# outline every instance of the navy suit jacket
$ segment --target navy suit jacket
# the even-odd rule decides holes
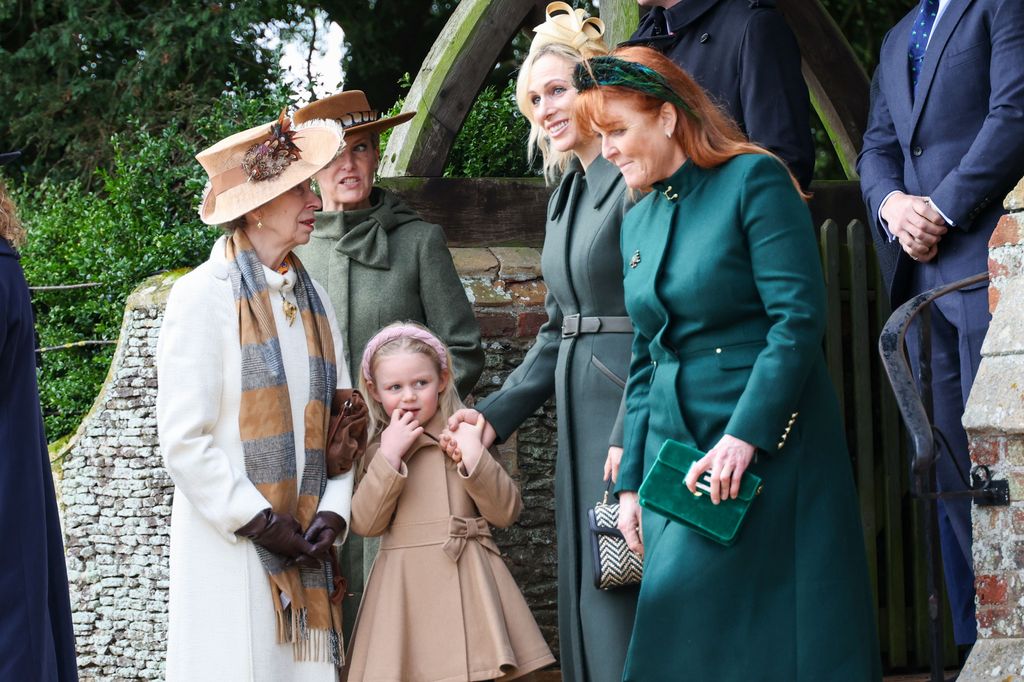
[[[909,290],[912,267],[935,268],[930,279],[938,286],[987,270],[988,241],[1002,211],[1004,197],[1024,174],[1024,2],[1020,0],[951,0],[935,27],[925,55],[916,95],[912,96],[907,54],[910,32],[919,9],[915,8],[888,32],[881,47],[880,62],[872,80],[870,118],[858,164],[863,193],[889,291],[894,307],[919,292]],[[888,242],[888,235],[878,219],[879,205],[894,190],[928,197],[954,224],[940,242],[935,260],[919,264],[907,256],[897,242]]]
[[[794,35],[775,6],[775,0],[686,0],[665,11],[673,35],[656,37],[650,12],[644,16],[628,44],[647,45],[662,52],[691,75],[738,124],[751,140],[769,149],[785,161],[791,171],[805,189],[810,184],[814,168],[815,150],[810,128],[810,100],[801,69],[801,54]]]

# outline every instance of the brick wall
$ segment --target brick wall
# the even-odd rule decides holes
[[[157,443],[155,416],[156,375],[154,357],[163,311],[175,275],[161,275],[146,281],[129,298],[117,348],[108,377],[95,404],[68,447],[61,487],[65,509],[66,548],[81,680],[163,680],[166,633],[170,512],[173,487],[163,467]],[[537,415],[526,422],[515,437],[499,448],[499,457],[521,485],[525,505],[521,519],[512,527],[498,532],[496,538],[549,643],[557,649],[556,612],[556,555],[552,497],[556,441],[554,405],[550,401]],[[455,249],[451,250],[481,325],[488,360],[476,394],[483,396],[497,387],[521,359],[546,316],[542,305],[546,290],[540,276],[539,252],[528,248]]]
[[[973,507],[974,555],[977,597],[978,640],[959,679],[965,680],[998,679],[1003,682],[1024,681],[1024,183],[1023,179],[1004,204],[1010,213],[1001,219],[990,241],[990,307],[993,317],[982,351],[983,358],[964,416],[964,424],[969,433],[972,463],[988,466],[994,478],[1009,480],[1011,503],[1008,507]]]

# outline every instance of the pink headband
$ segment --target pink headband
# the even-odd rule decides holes
[[[403,324],[385,328],[372,337],[365,347],[362,358],[361,367],[362,373],[366,381],[372,381],[371,370],[371,363],[374,356],[381,347],[397,339],[407,337],[413,338],[423,342],[430,346],[438,356],[442,371],[447,370],[447,354],[444,344],[433,334],[417,326]]]

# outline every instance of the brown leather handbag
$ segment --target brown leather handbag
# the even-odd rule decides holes
[[[328,477],[334,477],[345,473],[352,469],[354,462],[361,457],[367,447],[368,409],[362,396],[357,389],[337,389],[332,403],[327,433],[325,456]]]

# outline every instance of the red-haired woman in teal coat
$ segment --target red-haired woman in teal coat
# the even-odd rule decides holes
[[[576,72],[578,117],[591,121],[603,137],[602,155],[619,167],[629,188],[650,191],[626,216],[621,231],[625,300],[635,331],[627,390],[623,456],[617,488],[621,505],[619,525],[631,547],[645,551],[644,571],[624,680],[863,682],[880,679],[880,663],[862,535],[851,471],[835,394],[826,371],[821,347],[825,323],[824,285],[808,210],[791,175],[778,159],[747,141],[688,76],[655,51],[633,47],[591,60]],[[764,480],[763,493],[755,500],[735,545],[726,547],[645,508],[640,524],[636,493],[666,438],[687,443],[706,453],[679,484],[695,492],[696,479],[708,470],[713,503],[736,496],[747,468]]]

